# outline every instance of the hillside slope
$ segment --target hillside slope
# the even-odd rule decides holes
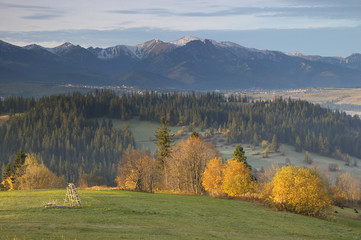
[[[330,221],[283,212],[276,212],[263,206],[258,206],[247,202],[219,199],[202,196],[189,196],[162,194],[150,194],[120,191],[78,191],[83,204],[83,208],[43,208],[42,202],[53,200],[63,201],[66,191],[67,190],[48,190],[0,192],[0,207],[1,215],[0,222],[2,239],[46,239],[50,238],[55,239],[331,239],[346,240],[361,239],[361,221],[351,218],[346,218],[335,216],[328,216]]]

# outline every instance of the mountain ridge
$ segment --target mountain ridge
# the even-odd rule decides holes
[[[284,53],[279,51],[261,50],[245,47],[232,42],[218,42],[213,40],[187,36],[170,42],[153,39],[133,46],[121,45],[105,48],[92,47],[86,48],[67,42],[53,48],[47,48],[34,44],[23,47],[19,47],[0,40],[0,82],[17,80],[28,81],[28,79],[60,83],[82,83],[100,85],[114,85],[119,84],[119,79],[132,86],[152,88],[210,89],[258,88],[256,87],[271,88],[328,87],[361,87],[361,54],[355,53],[346,58],[336,57],[325,57],[314,55],[304,55],[300,53]],[[49,80],[50,76],[55,79]],[[19,73],[24,74],[19,77]]]

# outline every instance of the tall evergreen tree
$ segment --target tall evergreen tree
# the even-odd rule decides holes
[[[169,122],[163,118],[161,120],[161,127],[157,129],[155,136],[157,140],[156,144],[158,148],[157,153],[158,167],[162,169],[164,169],[164,160],[169,156],[170,152],[171,145],[173,141],[174,134],[169,133],[171,132],[169,128],[168,129],[169,123]]]
[[[189,136],[192,138],[199,138],[199,135],[197,131],[193,131],[191,135]]]
[[[271,151],[276,152],[277,152],[278,145],[277,138],[276,134],[274,134],[272,140],[271,147]]]
[[[15,158],[14,164],[13,167],[15,175],[16,178],[17,176],[18,175],[22,173],[19,173],[19,171],[23,165],[24,165],[26,156],[25,152],[21,149],[20,149],[17,154]]]
[[[241,146],[239,145],[238,145],[235,150],[233,154],[233,156],[236,161],[245,163],[245,165],[251,169],[251,167],[247,162],[247,157],[245,156],[245,152]]]
[[[10,177],[12,183],[14,180],[13,176],[14,174],[11,168],[11,164],[9,162],[3,170],[2,175],[2,180],[4,184],[8,178]],[[3,186],[5,190],[8,190],[8,188],[7,184],[5,184]]]
[[[254,146],[258,146],[258,137],[256,132],[255,131],[253,138],[253,144]]]
[[[299,136],[297,136],[296,139],[295,146],[296,144],[295,149],[295,151],[298,152],[302,152],[302,146],[301,141]]]

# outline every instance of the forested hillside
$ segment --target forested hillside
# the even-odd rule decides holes
[[[240,142],[258,144],[263,140],[271,141],[275,135],[279,142],[295,145],[298,150],[304,149],[326,155],[333,155],[339,157],[345,154],[361,157],[361,120],[357,117],[352,117],[341,112],[324,109],[319,106],[303,101],[277,98],[271,101],[251,101],[246,96],[238,97],[234,96],[226,97],[222,94],[210,93],[205,94],[187,93],[169,93],[143,92],[119,95],[110,91],[97,91],[84,95],[79,94],[44,97],[38,100],[15,97],[2,99],[0,103],[0,113],[10,113],[10,120],[0,128],[0,154],[3,167],[8,161],[9,157],[17,152],[21,148],[26,152],[38,153],[49,168],[59,175],[64,175],[67,181],[76,181],[81,174],[91,174],[104,177],[108,181],[114,179],[117,163],[124,150],[134,146],[134,141],[129,129],[115,130],[111,122],[95,119],[104,118],[116,118],[124,120],[138,117],[142,120],[159,121],[163,117],[169,120],[171,125],[192,125],[204,128],[211,128],[223,131],[227,136],[228,143]]]
[[[20,148],[27,152],[37,153],[39,156],[49,168],[60,176],[64,176],[67,181],[73,182],[78,181],[79,176],[85,174],[102,177],[108,182],[112,181],[116,173],[117,165],[118,161],[124,150],[134,146],[134,140],[130,131],[126,128],[119,130],[114,129],[111,122],[106,122],[90,121],[86,119],[91,115],[85,111],[84,105],[78,101],[79,97],[83,99],[85,97],[75,94],[72,96],[63,96],[46,97],[36,101],[33,99],[13,98],[3,101],[3,109],[13,112],[23,111],[25,109],[29,110],[19,115],[11,115],[8,124],[3,125],[0,129],[0,141],[1,161],[3,166],[7,162],[9,157],[17,152]]]

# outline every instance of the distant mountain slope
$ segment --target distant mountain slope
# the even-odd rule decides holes
[[[36,45],[31,45],[24,47],[19,47],[0,41],[0,83],[12,81],[24,82],[28,81],[101,85],[117,85],[121,84],[146,88],[215,89],[266,88],[336,87],[361,87],[361,54],[354,54],[346,58],[334,57],[306,56],[299,53],[284,53],[277,51],[260,50],[247,48],[231,42],[223,42],[186,36],[178,40],[170,42],[164,42],[156,39],[134,46],[119,45],[103,49],[91,47],[87,49],[67,42],[55,48],[46,48]]]
[[[53,53],[37,45],[32,45],[22,48],[0,41],[0,83],[13,82],[33,82],[56,83],[96,84],[100,82],[109,83],[107,76],[98,72],[94,72],[92,69],[74,65],[70,59]],[[78,62],[75,59],[74,62]]]

